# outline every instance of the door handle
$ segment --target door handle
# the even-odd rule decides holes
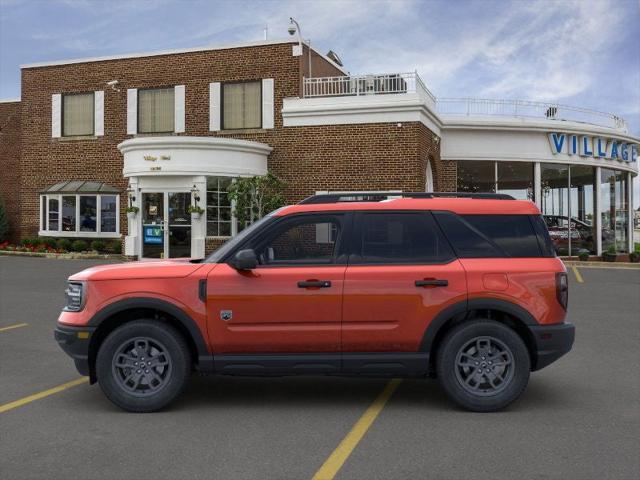
[[[309,280],[305,281],[299,281],[297,284],[298,288],[327,288],[331,287],[331,281],[323,280]]]
[[[448,280],[442,279],[435,279],[429,278],[431,279],[416,280],[415,282],[415,286],[418,287],[444,287],[448,286]]]

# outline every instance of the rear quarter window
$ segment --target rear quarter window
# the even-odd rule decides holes
[[[435,217],[460,258],[492,258],[509,257],[524,258],[545,256],[542,252],[534,225],[529,215],[457,215],[450,212],[435,212]]]

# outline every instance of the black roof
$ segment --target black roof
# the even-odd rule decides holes
[[[105,194],[115,194],[120,193],[120,189],[109,185],[103,182],[70,180],[70,181],[61,182],[53,185],[41,191],[41,193],[58,193],[62,194],[67,193],[74,193],[87,194],[91,193],[98,194],[98,193]]]

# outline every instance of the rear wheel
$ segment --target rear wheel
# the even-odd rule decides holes
[[[105,395],[116,405],[128,411],[137,412],[149,412],[161,409],[174,400],[185,389],[191,370],[191,363],[189,351],[185,341],[181,334],[171,326],[156,320],[138,320],[126,324],[110,333],[100,347],[96,361],[96,370],[98,382]]]
[[[482,412],[495,411],[504,408],[518,398],[527,386],[530,372],[530,358],[526,346],[517,333],[510,328],[498,322],[490,320],[472,320],[461,324],[451,330],[443,340],[438,352],[436,367],[440,383],[451,399],[464,408],[474,411]]]

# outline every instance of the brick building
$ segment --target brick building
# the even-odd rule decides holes
[[[292,203],[318,191],[500,191],[536,201],[546,213],[551,228],[557,228],[559,248],[601,251],[612,242],[620,252],[628,250],[631,239],[631,184],[637,172],[637,137],[628,135],[625,123],[616,116],[550,104],[516,103],[519,112],[507,110],[514,103],[434,98],[416,73],[353,76],[331,59],[305,46],[300,56],[295,41],[267,41],[258,43],[22,65],[21,100],[0,102],[0,154],[4,167],[0,175],[0,191],[6,202],[14,240],[28,236],[124,239],[125,253],[142,258],[185,256],[200,257],[240,229],[225,191],[232,179],[272,172],[286,182],[286,196]],[[188,215],[185,207],[195,203],[206,211],[201,217]],[[125,214],[129,205],[138,207],[138,213]]]

